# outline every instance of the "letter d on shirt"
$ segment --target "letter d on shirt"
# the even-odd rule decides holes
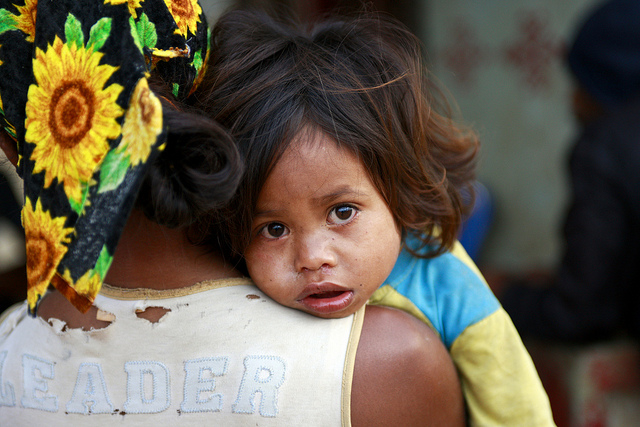
[[[156,413],[161,412],[168,408],[170,404],[170,395],[169,372],[168,368],[162,363],[154,361],[133,361],[131,362],[126,362],[124,367],[127,374],[127,400],[123,407],[125,412],[130,413]]]

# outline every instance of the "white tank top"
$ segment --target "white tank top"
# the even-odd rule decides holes
[[[62,321],[53,320],[51,326],[41,319],[27,317],[25,304],[6,313],[0,327],[0,426],[67,426],[76,425],[109,426],[117,425],[136,426],[212,425],[227,426],[349,426],[351,385],[355,355],[365,310],[343,319],[320,319],[279,305],[266,297],[248,279],[228,279],[202,283],[183,289],[162,291],[130,290],[105,286],[95,302],[104,318],[115,318],[108,327],[87,332],[77,329],[67,329]],[[156,323],[136,317],[136,311],[156,306],[171,310]]]

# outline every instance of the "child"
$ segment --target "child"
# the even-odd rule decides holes
[[[553,425],[549,404],[534,367],[513,325],[456,239],[463,209],[461,191],[471,183],[477,151],[476,137],[434,111],[435,102],[420,60],[420,43],[398,22],[378,16],[346,20],[328,20],[306,30],[259,13],[234,11],[222,17],[215,29],[213,66],[216,79],[209,100],[211,114],[232,130],[248,168],[229,212],[231,245],[244,256],[249,274],[263,291],[280,303],[324,318],[346,317],[366,303],[393,306],[409,312],[433,328],[447,346],[460,374],[472,425]]]

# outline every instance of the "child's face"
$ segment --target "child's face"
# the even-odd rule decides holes
[[[300,137],[290,145],[267,179],[259,195],[252,227],[252,238],[245,253],[249,273],[259,288],[281,304],[321,317],[329,318],[344,317],[357,311],[389,275],[397,259],[401,244],[400,231],[389,208],[370,179],[363,165],[352,153],[338,148],[334,141],[320,133],[310,134]]]

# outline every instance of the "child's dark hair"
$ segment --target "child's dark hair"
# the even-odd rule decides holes
[[[161,101],[163,110],[163,119],[168,128],[165,148],[150,165],[136,200],[136,207],[144,212],[148,218],[162,225],[172,228],[195,226],[196,230],[193,239],[200,243],[207,243],[218,234],[215,222],[217,210],[226,205],[235,193],[243,171],[243,164],[234,141],[226,130],[219,124],[191,105],[192,99],[178,100],[170,92],[168,86],[153,75],[149,82],[151,89]]]
[[[230,207],[230,234],[233,248],[241,254],[249,242],[253,209],[260,191],[274,164],[301,131],[321,131],[358,156],[393,213],[403,235],[414,234],[430,247],[426,255],[435,255],[450,247],[455,241],[465,207],[460,191],[467,191],[474,176],[478,143],[474,133],[454,124],[450,118],[434,111],[433,87],[422,64],[421,44],[411,32],[394,19],[379,15],[362,15],[354,19],[334,18],[306,26],[275,18],[262,12],[235,10],[222,16],[213,30],[211,67],[209,73],[211,92],[202,100],[212,117],[230,129],[245,160],[246,170],[238,192]]]

